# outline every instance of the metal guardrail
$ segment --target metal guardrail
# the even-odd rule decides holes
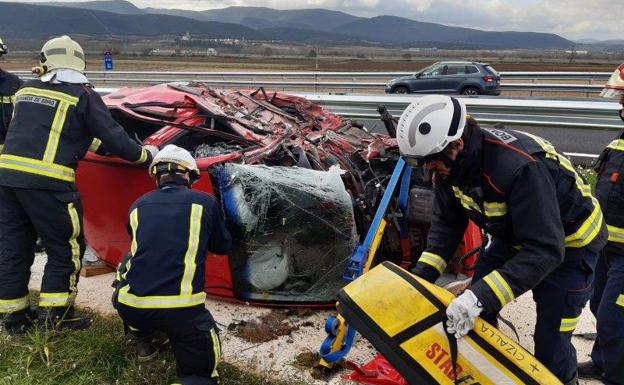
[[[93,84],[99,85],[112,84],[119,85],[123,84],[142,85],[156,84],[177,81],[195,81],[202,82],[215,87],[266,87],[280,90],[304,89],[316,92],[328,90],[345,90],[352,92],[359,90],[383,90],[388,80],[401,76],[408,76],[414,74],[410,72],[256,72],[161,72],[139,71],[88,71],[87,75]],[[600,72],[501,72],[502,83],[501,88],[506,91],[529,91],[532,97],[532,92],[565,92],[584,93],[588,96],[599,93],[604,82],[612,74]],[[587,84],[564,84],[542,83],[546,80],[577,80]],[[14,71],[19,76],[24,79],[33,78],[29,71]],[[531,83],[513,83],[519,80],[531,80]],[[592,84],[596,80],[601,80],[600,84]]]
[[[522,126],[618,130],[622,128],[622,122],[617,113],[621,107],[619,103],[602,101],[546,100],[527,98],[504,98],[460,97],[467,107],[469,113],[482,123],[491,125],[498,124],[513,126]],[[400,96],[396,95],[348,95],[314,94],[296,94],[323,106],[335,114],[354,119],[380,119],[376,108],[380,105],[385,105],[394,116],[399,116],[408,105],[421,96],[415,95]],[[575,159],[592,159],[597,158],[598,154],[580,153],[566,153]],[[103,95],[116,91],[116,88],[96,88],[98,92]]]
[[[499,123],[517,126],[529,126],[618,130],[622,128],[622,122],[617,112],[622,108],[617,102],[573,100],[548,100],[528,98],[470,97],[458,97],[464,102],[469,113],[482,123],[493,124]],[[385,105],[394,116],[399,116],[408,105],[421,96],[415,95],[360,95],[356,94],[342,95],[310,93],[298,93],[294,95],[303,97],[325,107],[330,111],[336,114],[353,119],[378,119],[379,115],[376,108],[380,105]],[[103,95],[117,91],[117,88],[96,88],[96,91]]]
[[[465,97],[461,100],[466,104],[469,113],[481,122],[491,124],[499,123],[517,126],[528,126],[574,128],[603,129],[621,129],[622,123],[617,112],[621,107],[618,103],[598,101],[538,100],[528,98],[522,99],[471,97]],[[413,95],[408,96],[388,95],[338,95],[316,94],[297,94],[326,107],[333,113],[351,118],[364,119],[378,118],[377,105],[384,104],[394,116],[399,116],[409,103],[419,96]]]

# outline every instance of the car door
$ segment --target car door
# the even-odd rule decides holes
[[[447,65],[438,65],[436,66],[432,66],[424,70],[424,71],[417,75],[413,85],[413,93],[438,93],[442,90],[441,85],[441,80],[445,71],[446,71]]]
[[[459,93],[462,85],[467,80],[466,65],[448,65],[445,73],[440,79],[440,84],[441,92],[455,94]]]

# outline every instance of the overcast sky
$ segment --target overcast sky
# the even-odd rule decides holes
[[[549,32],[555,33],[570,39],[588,38],[605,39],[624,39],[624,24],[622,20],[624,13],[624,1],[620,0],[291,0],[287,1],[281,0],[131,0],[137,7],[171,8],[200,10],[233,6],[265,6],[280,9],[311,8],[323,8],[343,11],[360,16],[394,15],[406,17],[421,21],[434,22],[448,25],[470,27],[489,30],[507,30]],[[39,2],[47,0],[34,0]]]

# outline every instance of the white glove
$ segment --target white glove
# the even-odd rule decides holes
[[[144,145],[143,148],[144,149],[150,153],[151,157],[151,159],[153,159],[159,151],[159,148],[153,145]]]
[[[447,330],[450,334],[454,334],[457,339],[459,339],[466,335],[469,331],[473,329],[475,321],[483,309],[483,307],[478,300],[474,293],[470,290],[467,290],[451,302],[447,308],[446,313],[448,318],[447,323]]]

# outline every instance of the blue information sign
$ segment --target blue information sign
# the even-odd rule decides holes
[[[105,70],[113,70],[113,57],[111,52],[110,51],[106,51],[104,54],[104,66]]]

